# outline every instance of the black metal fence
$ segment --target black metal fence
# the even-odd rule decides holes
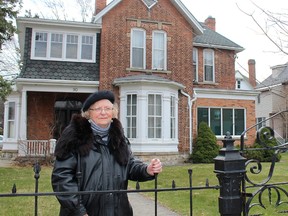
[[[244,140],[245,133],[252,128],[252,127],[241,133],[241,144],[240,149],[235,147],[233,139],[228,132],[223,141],[223,148],[219,151],[219,155],[215,158],[214,171],[219,181],[219,185],[211,186],[208,184],[202,187],[192,187],[192,169],[188,170],[189,185],[186,187],[176,187],[176,183],[172,180],[171,188],[158,188],[158,177],[155,178],[155,184],[153,189],[140,189],[139,183],[136,184],[136,190],[129,190],[93,191],[67,192],[56,192],[38,193],[38,181],[40,176],[41,166],[37,163],[34,165],[35,193],[17,193],[16,185],[13,186],[12,193],[6,194],[0,194],[0,197],[25,197],[29,196],[35,198],[34,205],[34,215],[38,216],[38,197],[43,196],[52,196],[74,194],[80,195],[87,194],[120,193],[142,193],[153,192],[155,203],[155,216],[158,216],[158,193],[166,191],[178,191],[182,190],[190,192],[190,198],[189,202],[191,216],[193,215],[193,199],[192,192],[195,190],[219,190],[218,202],[219,206],[219,212],[215,213],[224,216],[249,216],[264,215],[263,211],[267,210],[266,201],[268,199],[268,204],[280,209],[275,211],[280,214],[288,213],[288,193],[285,187],[288,182],[270,183],[279,154],[287,151],[288,142],[280,145],[270,147],[265,145],[268,141],[274,138],[274,133],[272,129],[268,127],[260,129],[257,133],[257,138],[264,148],[256,149],[245,149]],[[247,160],[243,155],[246,151],[258,151],[273,151],[273,155],[268,176],[257,184],[248,174],[256,175],[261,173],[262,169],[261,161],[254,159]],[[256,208],[260,208],[260,211],[255,211],[255,213],[250,213]]]

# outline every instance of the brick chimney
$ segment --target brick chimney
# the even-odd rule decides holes
[[[105,8],[107,4],[107,1],[105,0],[95,0],[95,10],[94,15],[98,14],[101,10]]]
[[[210,29],[214,31],[216,31],[216,22],[215,18],[214,18],[211,16],[209,16],[205,21],[205,25]]]
[[[256,63],[254,59],[249,59],[248,62],[249,79],[250,84],[254,87],[256,86],[256,72],[255,65]]]

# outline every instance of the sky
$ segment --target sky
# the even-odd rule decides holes
[[[255,5],[256,5],[263,9],[278,13],[284,13],[288,14],[288,7],[287,0],[222,0],[181,0],[182,2],[192,14],[199,22],[204,22],[207,17],[211,16],[215,18],[216,22],[216,31],[245,49],[236,56],[235,68],[248,77],[248,60],[253,58],[256,62],[256,79],[261,82],[271,74],[271,67],[277,65],[288,63],[288,56],[279,52],[274,44],[264,35],[256,24],[249,15],[253,15],[262,26],[265,26],[265,21],[266,17],[261,12]],[[31,9],[32,14],[39,13],[47,14],[48,10],[43,7],[42,0],[23,0],[23,8],[20,14],[24,15],[24,10]],[[72,0],[66,0],[62,1],[67,5],[68,16],[72,14],[78,14],[75,10],[77,7]],[[94,7],[94,0],[91,0],[91,7]],[[268,29],[271,34],[273,33],[271,29]],[[108,4],[111,0],[107,0]]]

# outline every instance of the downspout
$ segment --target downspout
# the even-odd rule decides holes
[[[188,98],[189,118],[189,145],[190,143],[189,149],[189,153],[192,154],[192,151],[193,147],[192,149],[193,145],[192,147],[193,139],[193,131],[192,114],[192,110],[193,102],[196,101],[197,97],[196,98],[196,93],[194,90],[194,97],[195,98],[191,99],[190,95],[185,92],[182,90],[180,90],[182,94]]]

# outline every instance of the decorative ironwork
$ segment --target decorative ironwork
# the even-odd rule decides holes
[[[247,171],[242,182],[242,193],[244,198],[243,209],[243,215],[248,216],[264,215],[264,212],[269,210],[267,209],[273,209],[269,211],[275,212],[268,214],[288,213],[288,194],[285,185],[288,185],[288,182],[270,182],[273,176],[275,169],[276,163],[278,160],[280,153],[286,152],[288,147],[288,143],[284,143],[279,145],[272,146],[271,143],[275,138],[275,133],[273,129],[269,127],[264,127],[260,128],[257,132],[256,138],[261,147],[259,148],[245,148],[244,143],[244,136],[247,131],[257,126],[257,124],[249,128],[241,134],[241,140],[240,151],[244,154],[250,151],[257,151],[272,152],[271,157],[272,155],[270,165],[269,163],[265,163],[266,168],[269,168],[267,175],[263,175],[264,168],[263,167],[263,162],[258,159],[250,159],[246,161],[245,166]],[[260,124],[271,119],[284,112],[288,112],[286,111],[282,111],[259,123]],[[251,193],[246,192],[251,191],[255,188],[255,191]],[[259,179],[260,173],[264,178]]]

